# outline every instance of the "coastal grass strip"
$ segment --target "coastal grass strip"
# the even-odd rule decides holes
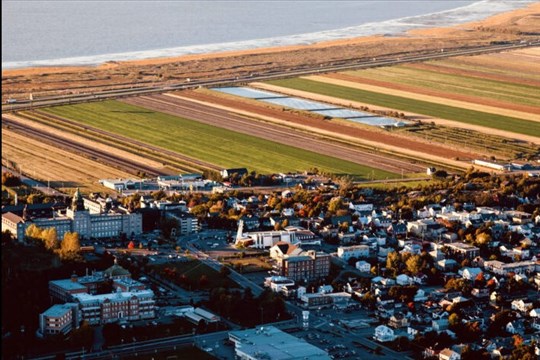
[[[271,141],[209,125],[195,121],[116,101],[103,101],[105,102],[88,103],[47,108],[43,111],[96,127],[114,133],[120,134],[150,144],[174,151],[227,168],[246,167],[250,171],[267,174],[279,172],[302,171],[317,168],[322,171],[339,175],[350,175],[360,179],[373,178],[377,179],[398,178],[397,174],[309,151],[296,147],[284,145]]]
[[[540,123],[504,116],[492,114],[461,108],[407,98],[373,92],[304,79],[295,78],[291,79],[268,81],[267,83],[278,86],[329,96],[381,106],[397,110],[417,113],[439,118],[491,128],[527,135],[540,137]]]

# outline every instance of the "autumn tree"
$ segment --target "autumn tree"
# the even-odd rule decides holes
[[[75,232],[67,232],[64,237],[61,243],[61,246],[59,250],[59,254],[62,259],[75,259],[79,258],[80,248],[79,234]]]
[[[423,261],[420,255],[412,255],[406,262],[406,267],[409,272],[413,275],[415,275],[419,273],[422,269]]]
[[[19,177],[10,172],[6,172],[2,173],[2,185],[9,187],[13,187],[22,185],[21,184],[21,182],[20,177]]]
[[[41,236],[45,246],[48,250],[55,250],[59,248],[60,247],[60,243],[57,234],[56,228],[49,228],[42,231]]]

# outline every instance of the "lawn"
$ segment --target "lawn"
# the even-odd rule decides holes
[[[224,168],[235,167],[245,167],[260,173],[292,172],[308,170],[315,167],[325,172],[342,175],[347,174],[360,178],[366,178],[373,173],[376,179],[395,178],[397,174],[364,166],[347,161],[290,146],[280,144],[260,138],[235,132],[195,121],[115,101],[99,102],[48,108],[44,111],[128,137],[212,163]]]
[[[184,288],[192,290],[199,289],[210,289],[223,287],[228,288],[238,287],[237,283],[227,277],[223,276],[215,270],[206,265],[198,260],[190,260],[192,261],[171,263],[162,265],[153,265],[157,273],[161,276],[171,281]]]
[[[540,136],[540,123],[509,117],[497,115],[439,104],[368,91],[303,79],[296,78],[292,79],[269,81],[268,83],[274,85],[350,100],[386,107],[402,111],[408,111],[440,118],[512,132],[534,136]]]
[[[242,273],[246,273],[272,270],[272,266],[259,258],[251,257],[250,258],[232,259],[228,259],[224,261],[224,263],[231,266],[236,270]]]
[[[469,76],[446,74],[430,70],[418,69],[412,68],[405,66],[390,67],[344,72],[347,74],[364,78],[402,84],[439,91],[463,95],[473,96],[519,104],[536,106],[540,106],[540,93],[537,88],[531,85],[526,85],[493,80]]]

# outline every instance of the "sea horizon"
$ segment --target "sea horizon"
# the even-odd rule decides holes
[[[414,4],[415,9],[409,10],[420,14],[370,22],[364,21],[360,24],[318,31],[300,33],[241,40],[204,43],[196,43],[199,38],[184,40],[195,44],[132,51],[110,52],[106,51],[102,53],[77,55],[76,52],[92,51],[87,48],[85,50],[67,49],[74,51],[76,56],[71,56],[69,51],[65,52],[66,56],[46,59],[37,59],[10,60],[9,44],[4,43],[10,39],[2,39],[2,69],[15,69],[39,67],[86,66],[93,66],[111,62],[165,58],[170,58],[197,54],[209,54],[234,51],[300,45],[306,45],[323,42],[379,35],[386,36],[398,36],[414,29],[446,27],[484,19],[491,16],[524,7],[536,1],[528,0],[513,1],[505,0],[455,1],[435,1],[435,11],[421,10],[419,4],[426,8],[429,3],[424,1],[384,0],[376,4],[391,3],[397,7]],[[356,12],[364,2],[354,3],[344,1],[337,4],[344,7],[354,7]],[[308,4],[321,6],[320,2],[304,1],[298,1],[291,4],[304,6]],[[47,49],[41,51],[42,55],[31,53],[35,57],[46,57]],[[113,48],[118,39],[108,39],[111,43],[107,48]],[[24,57],[24,53],[27,49],[22,45],[18,57]],[[238,4],[238,2],[216,2],[221,5]],[[128,46],[152,46],[148,43],[141,45],[134,42]],[[256,2],[239,2],[243,4],[261,4]],[[269,1],[262,4],[270,3],[283,4],[278,1]],[[92,1],[82,2],[89,5],[96,3]],[[8,1],[5,3],[25,3],[25,1],[17,2]],[[142,3],[162,4],[162,2],[147,2]],[[315,11],[324,11],[323,6]],[[210,33],[207,37],[211,42],[212,37]],[[40,2],[26,1],[32,3],[42,4]],[[56,50],[59,44],[53,44]],[[4,15],[2,15],[4,32]],[[88,39],[89,43],[97,41]],[[226,29],[226,24],[220,25]],[[254,36],[260,34],[254,31]]]

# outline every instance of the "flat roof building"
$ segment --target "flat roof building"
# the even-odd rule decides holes
[[[238,359],[253,360],[262,359],[283,360],[288,359],[292,360],[299,359],[297,360],[310,359],[323,360],[331,359],[327,352],[312,345],[303,340],[282,331],[272,326],[266,326],[258,328],[240,331],[235,331],[229,332],[229,338],[235,345],[235,354]]]
[[[48,309],[39,316],[39,328],[37,334],[40,337],[51,335],[66,334],[79,327],[80,317],[79,319],[78,303],[66,303],[64,304],[58,304],[54,305]]]

